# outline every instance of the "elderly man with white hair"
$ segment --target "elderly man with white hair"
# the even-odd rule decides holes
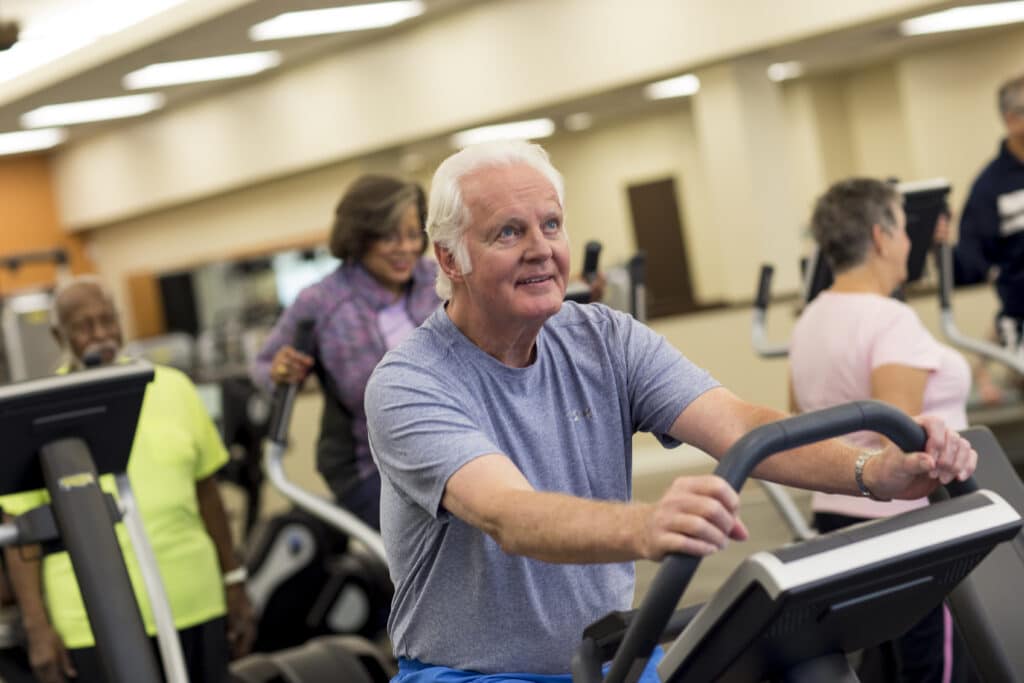
[[[464,148],[440,164],[432,184],[428,228],[439,264],[438,292],[447,303],[379,364],[365,392],[371,448],[382,475],[381,527],[396,588],[389,629],[399,662],[401,683],[453,682],[479,678],[567,682],[571,656],[585,626],[612,610],[629,609],[633,600],[634,559],[662,559],[668,552],[706,555],[748,534],[738,515],[739,497],[724,481],[712,475],[676,478],[657,503],[630,503],[631,439],[636,430],[653,432],[668,448],[686,442],[718,457],[750,429],[783,417],[782,413],[743,402],[643,324],[604,306],[563,303],[569,259],[561,178],[540,146],[515,141]],[[927,452],[906,455],[892,446],[873,456],[834,440],[780,454],[763,463],[757,475],[800,487],[884,498],[914,498],[973,470],[977,455],[964,440],[934,419],[920,418],[928,433]]]
[[[177,628],[190,681],[194,683],[221,683],[227,679],[230,654],[245,655],[255,634],[252,612],[244,587],[244,569],[235,555],[215,473],[229,458],[218,433],[189,378],[174,368],[156,366],[141,407],[127,470],[143,522],[157,562]],[[29,662],[37,679],[43,683],[61,683],[70,679],[100,683],[106,680],[69,556],[65,551],[46,554],[9,548],[4,551],[13,590],[20,606]],[[111,296],[96,277],[81,276],[63,284],[55,294],[52,311],[53,332],[67,359],[60,372],[76,372],[90,366],[118,363],[123,342],[119,316]],[[137,561],[125,531],[118,526],[118,537],[148,634],[154,635],[156,629]],[[38,489],[0,497],[0,505],[6,514],[18,515],[49,501],[47,492]],[[109,474],[99,480],[103,489],[115,495],[117,486]]]

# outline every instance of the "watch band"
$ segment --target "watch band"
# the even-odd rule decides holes
[[[882,499],[876,496],[866,485],[863,478],[864,469],[868,461],[880,452],[877,451],[863,451],[856,460],[854,470],[855,480],[861,495],[875,501],[882,502],[890,502],[886,499]]]

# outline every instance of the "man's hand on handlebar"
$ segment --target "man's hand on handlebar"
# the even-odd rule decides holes
[[[739,496],[722,478],[714,475],[677,477],[661,499],[651,507],[645,530],[644,555],[647,559],[660,560],[669,552],[703,556],[711,554],[725,547],[729,539],[744,540],[748,537],[748,531],[738,516]]]
[[[869,490],[877,497],[883,499],[917,499],[928,495],[940,485],[944,485],[956,479],[962,481],[973,475],[977,462],[977,454],[968,442],[954,430],[945,427],[943,421],[935,417],[923,416],[914,419],[926,430],[928,436],[924,452],[905,454],[891,442],[881,453],[867,461],[864,471],[864,481]]]

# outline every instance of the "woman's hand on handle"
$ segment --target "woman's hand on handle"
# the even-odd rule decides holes
[[[284,345],[276,352],[272,361],[270,375],[272,380],[278,384],[296,384],[302,381],[308,375],[314,364],[314,359],[310,356],[298,351],[290,345]]]
[[[677,477],[661,499],[651,507],[644,535],[644,556],[648,559],[659,561],[667,554],[674,553],[702,556],[709,555],[725,547],[729,539],[744,540],[748,537],[747,529],[738,517],[739,497],[723,478],[713,475]]]
[[[968,441],[946,426],[941,419],[923,415],[914,420],[926,430],[927,439],[924,452],[904,453],[891,443],[876,456],[870,459],[864,469],[865,484],[876,497],[883,499],[915,499],[927,496],[940,485],[944,485],[955,479],[962,481],[973,475],[977,462],[977,454]]]

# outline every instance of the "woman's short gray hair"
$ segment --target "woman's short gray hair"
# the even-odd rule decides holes
[[[867,178],[854,178],[841,181],[831,186],[825,194],[818,199],[813,213],[811,230],[818,247],[835,273],[841,273],[862,263],[866,257],[872,238],[872,227],[878,223],[887,233],[896,227],[896,217],[892,206],[902,203],[902,197],[894,185],[879,180]]]
[[[559,203],[564,208],[564,183],[561,175],[552,165],[546,152],[540,145],[523,141],[500,141],[469,146],[450,156],[442,162],[434,174],[431,187],[427,224],[428,235],[435,244],[453,254],[457,266],[464,273],[471,273],[471,265],[465,243],[465,233],[470,221],[470,212],[463,200],[460,182],[463,177],[480,168],[504,165],[525,164],[535,169],[548,179],[557,192]],[[442,269],[438,269],[436,290],[441,300],[450,300],[452,292],[451,281]]]

